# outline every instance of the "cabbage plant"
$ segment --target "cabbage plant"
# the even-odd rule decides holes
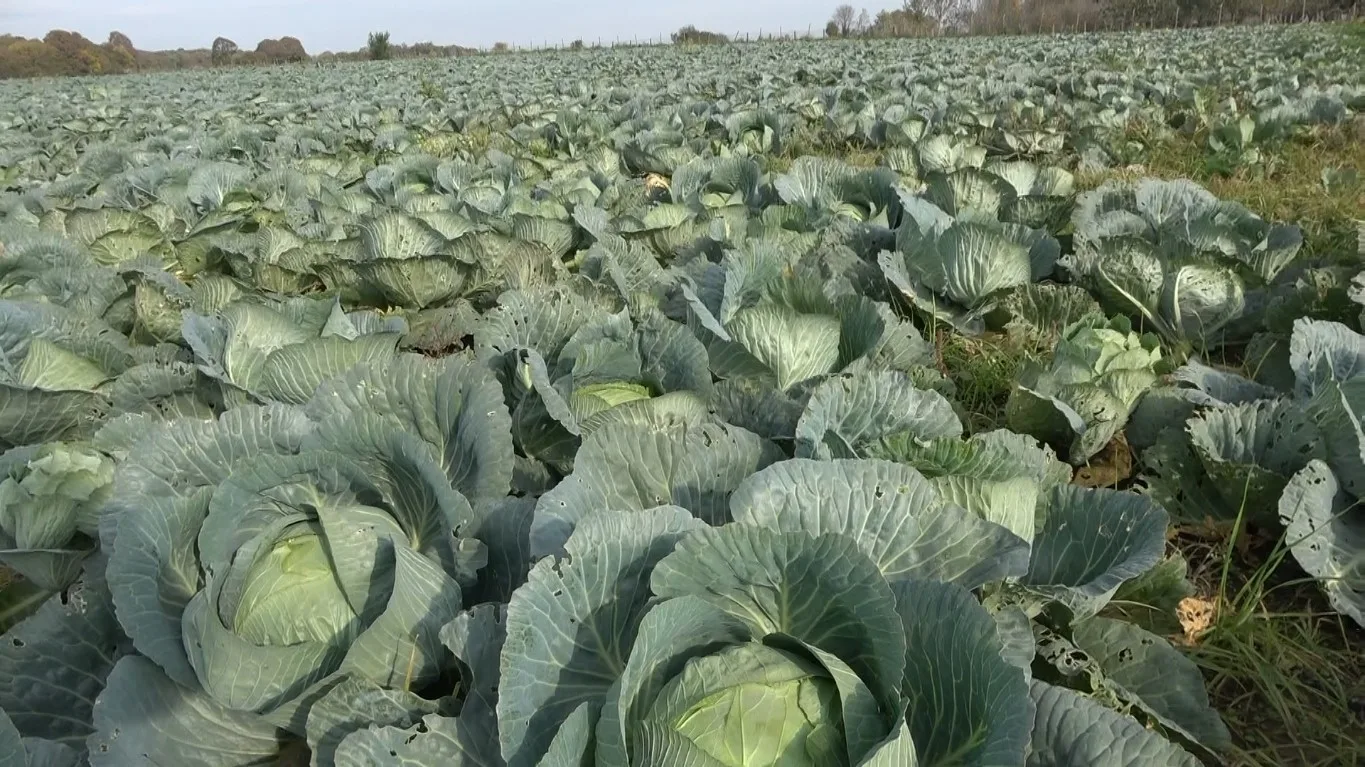
[[[82,562],[95,548],[99,512],[113,481],[114,465],[112,459],[87,444],[58,442],[12,449],[0,457],[0,561],[44,590],[58,592],[79,577]]]
[[[1075,179],[1072,174],[1061,168],[1037,165],[1026,161],[988,163],[986,170],[1005,180],[1012,188],[1015,194],[1007,198],[1000,213],[1000,219],[1017,223],[1056,234],[1069,222],[1072,209]]]
[[[1082,464],[1104,448],[1123,428],[1142,395],[1157,381],[1161,354],[1158,338],[1153,334],[1138,334],[1126,317],[1107,319],[1097,313],[1073,323],[1063,332],[1048,367],[1029,362],[1021,372],[1007,404],[1006,419],[1010,428],[1058,447],[1073,464]]]
[[[245,300],[234,301],[209,316],[186,312],[183,331],[187,343],[194,351],[200,370],[220,382],[224,399],[231,403],[255,401],[301,404],[309,399],[319,384],[361,362],[386,360],[394,357],[400,336],[407,327],[401,318],[385,317],[373,312],[344,312],[338,299],[320,300],[300,297],[273,305]]]
[[[1365,448],[1359,432],[1365,405],[1365,337],[1338,323],[1306,320],[1296,321],[1289,360],[1296,377],[1296,392],[1320,438],[1319,454],[1301,450],[1301,457],[1314,456],[1288,483],[1277,507],[1292,553],[1301,566],[1321,584],[1332,606],[1365,626],[1365,523],[1357,499],[1365,496]],[[1291,445],[1313,439],[1300,428],[1297,440],[1293,433],[1275,435]],[[1282,458],[1278,463],[1260,461],[1283,472],[1288,468]]]
[[[1003,178],[969,167],[950,174],[933,174],[922,197],[903,187],[899,188],[903,217],[896,236],[896,251],[883,251],[877,259],[884,274],[910,304],[934,322],[942,322],[961,332],[975,335],[984,331],[986,316],[994,309],[1001,294],[1051,276],[1061,247],[1047,232],[997,218],[1006,204],[1017,197],[1013,189]]]
[[[109,583],[120,618],[137,648],[174,682],[230,710],[269,716],[271,722],[301,732],[311,703],[336,678],[350,673],[385,687],[420,688],[438,676],[442,649],[436,632],[461,611],[461,584],[472,586],[487,554],[481,544],[457,535],[474,520],[469,502],[452,488],[426,446],[404,432],[377,430],[307,435],[307,422],[288,411],[245,407],[217,422],[172,424],[147,435],[133,450],[131,462],[117,480],[103,535],[110,542]],[[201,450],[216,451],[228,460],[208,467],[194,459]]]
[[[650,309],[634,322],[627,311],[613,313],[561,290],[536,293],[509,292],[500,298],[501,306],[490,312],[475,338],[478,353],[503,381],[518,446],[527,457],[538,459],[567,473],[582,437],[612,420],[646,417],[654,415],[694,419],[705,415],[713,389],[706,349],[685,327]]]
[[[812,263],[796,259],[776,248],[754,246],[727,252],[720,264],[698,263],[682,272],[663,310],[688,325],[706,347],[711,373],[721,381],[716,390],[717,408],[724,418],[775,439],[789,440],[810,389],[832,374],[884,369],[918,374],[929,359],[929,348],[914,326],[895,316],[888,306],[848,290],[839,278],[824,279]]]
[[[774,178],[773,187],[782,202],[803,212],[807,221],[817,223],[841,216],[886,225],[895,218],[895,211],[898,203],[894,188],[897,181],[895,174],[884,168],[865,170],[852,167],[835,158],[806,156],[796,159],[789,171]]]
[[[46,440],[89,437],[110,409],[111,398],[117,398],[130,409],[136,411],[159,393],[141,390],[136,379],[149,369],[141,366],[164,367],[174,362],[179,350],[131,345],[128,339],[104,322],[58,305],[0,300],[0,417],[0,446],[9,447],[36,444]],[[129,381],[119,385],[119,378],[129,374]]]
[[[949,484],[934,484],[905,464],[867,459],[781,461],[739,481],[685,469],[695,448],[685,431],[622,425],[585,443],[573,476],[539,503],[531,534],[555,532],[563,547],[533,567],[529,581],[511,597],[498,708],[502,757],[510,764],[871,764],[1020,763],[1027,753],[1065,753],[1096,738],[1188,766],[1199,762],[1180,747],[1067,687],[1029,678],[1033,658],[1063,664],[1046,643],[1034,647],[1030,600],[1065,603],[1074,616],[1064,639],[1095,654],[1090,669],[1168,730],[1211,749],[1226,746],[1227,732],[1207,705],[1197,669],[1159,637],[1097,615],[1120,584],[1157,564],[1163,547],[1165,512],[1135,495],[1062,486],[1025,496],[1030,527],[1016,532],[958,504],[961,494]],[[1125,534],[1103,553],[1085,542],[1116,522]],[[982,604],[969,590],[984,587],[1004,600]],[[1158,686],[1141,678],[1159,669],[1164,681]],[[1178,689],[1181,703],[1159,698]],[[654,467],[676,466],[671,477]]]
[[[1262,525],[1284,525],[1285,546],[1307,573],[1318,580],[1335,609],[1359,622],[1365,621],[1365,581],[1361,555],[1365,529],[1354,502],[1365,490],[1365,468],[1358,425],[1365,400],[1361,371],[1365,369],[1365,338],[1340,323],[1302,319],[1295,323],[1288,362],[1294,382],[1291,392],[1279,392],[1234,374],[1194,365],[1177,370],[1177,377],[1195,384],[1193,389],[1153,390],[1164,395],[1143,413],[1145,431],[1155,432],[1154,443],[1144,454],[1144,477],[1149,493],[1181,517],[1228,521],[1243,517]]]
[[[1131,316],[1175,346],[1201,348],[1218,346],[1226,334],[1236,332],[1236,326],[1258,294],[1252,289],[1272,283],[1295,259],[1303,240],[1297,227],[1267,223],[1238,204],[1221,201],[1193,182],[1145,180],[1132,187],[1112,182],[1079,197],[1074,215],[1076,251],[1061,262],[1077,282],[1093,292],[1107,310]]]

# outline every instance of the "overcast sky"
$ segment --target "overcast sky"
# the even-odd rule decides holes
[[[393,41],[488,46],[499,40],[522,45],[564,41],[663,36],[686,24],[731,34],[812,28],[819,32],[839,0],[602,0],[580,3],[551,0],[339,0],[0,0],[0,32],[39,38],[52,29],[72,30],[101,43],[112,29],[125,32],[139,49],[207,48],[216,36],[224,36],[250,49],[262,38],[290,35],[300,38],[309,52],[362,49],[369,31],[390,30]],[[900,2],[865,2],[871,14]]]

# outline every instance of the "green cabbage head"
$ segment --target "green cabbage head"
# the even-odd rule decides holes
[[[388,689],[419,690],[440,676],[445,651],[436,634],[462,610],[462,587],[472,586],[487,549],[459,532],[473,521],[468,500],[453,488],[427,443],[377,422],[344,425],[311,435],[291,411],[245,407],[215,423],[178,421],[149,436],[137,449],[156,459],[123,468],[111,503],[115,526],[107,575],[122,624],[137,648],[184,688],[201,691],[224,709],[258,714],[300,734],[312,701],[339,679],[348,675]],[[223,456],[207,473],[196,457],[205,453]],[[157,571],[174,577],[146,578]]]
[[[755,765],[802,767],[841,763],[845,758],[842,712],[837,685],[827,670],[801,655],[760,644],[731,646],[713,655],[697,658],[668,683],[645,717],[645,722],[669,730],[726,767],[749,767]]]
[[[113,461],[87,444],[57,442],[11,450],[0,458],[0,539],[0,561],[44,589],[54,591],[64,589],[79,575],[80,563],[94,548],[98,512],[108,494],[114,473]]]
[[[1104,448],[1123,428],[1141,396],[1156,383],[1162,355],[1157,336],[1135,332],[1128,317],[1120,316],[1108,319],[1096,312],[1067,327],[1057,345],[1053,360],[1047,368],[1032,364],[1023,371],[1007,405],[1007,423],[1012,430],[1033,436],[1067,454],[1073,464],[1083,463]]]

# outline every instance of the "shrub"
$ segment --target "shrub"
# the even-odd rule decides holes
[[[722,44],[728,42],[728,38],[722,34],[698,29],[692,25],[687,25],[671,35],[673,43],[682,45],[701,44]]]
[[[255,52],[260,60],[266,63],[300,62],[308,60],[308,56],[300,40],[290,36],[286,36],[277,40],[273,39],[262,40],[258,45]]]
[[[371,60],[386,60],[391,58],[390,39],[390,33],[386,31],[382,32],[373,32],[369,34],[367,45],[367,49]]]

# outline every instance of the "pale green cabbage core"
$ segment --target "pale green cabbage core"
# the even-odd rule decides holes
[[[842,711],[837,687],[822,667],[798,656],[759,644],[734,646],[712,656],[696,659],[666,687],[652,713],[698,749],[727,767],[835,767],[848,763],[842,729]]]
[[[807,678],[774,685],[748,684],[732,687],[703,701],[678,723],[676,730],[714,758],[730,767],[800,767],[830,764],[819,757],[842,739],[829,723],[838,717],[837,690],[831,680]]]
[[[776,378],[778,387],[785,390],[795,384],[813,377],[832,373],[838,366],[841,335],[841,324],[838,318],[828,315],[799,313],[778,305],[765,305],[738,311],[726,327],[733,339],[760,363],[768,368]]]
[[[113,462],[102,454],[90,448],[58,444],[46,445],[28,464],[29,473],[21,483],[21,487],[34,496],[57,496],[79,502],[90,500],[96,493],[112,482],[114,471]]]
[[[277,541],[271,550],[254,563],[247,577],[236,611],[233,631],[245,640],[264,646],[286,646],[306,642],[332,643],[345,634],[357,618],[337,581],[322,539],[310,525],[298,528],[298,534]]]
[[[571,396],[571,409],[577,419],[581,420],[626,403],[650,399],[651,393],[648,387],[626,382],[610,382],[612,383],[593,384],[576,389]]]
[[[66,546],[78,529],[94,529],[98,508],[106,496],[113,479],[113,462],[97,451],[82,446],[53,443],[40,448],[28,462],[21,479],[10,477],[0,482],[0,529],[12,537],[17,548],[26,549],[60,548]]]

